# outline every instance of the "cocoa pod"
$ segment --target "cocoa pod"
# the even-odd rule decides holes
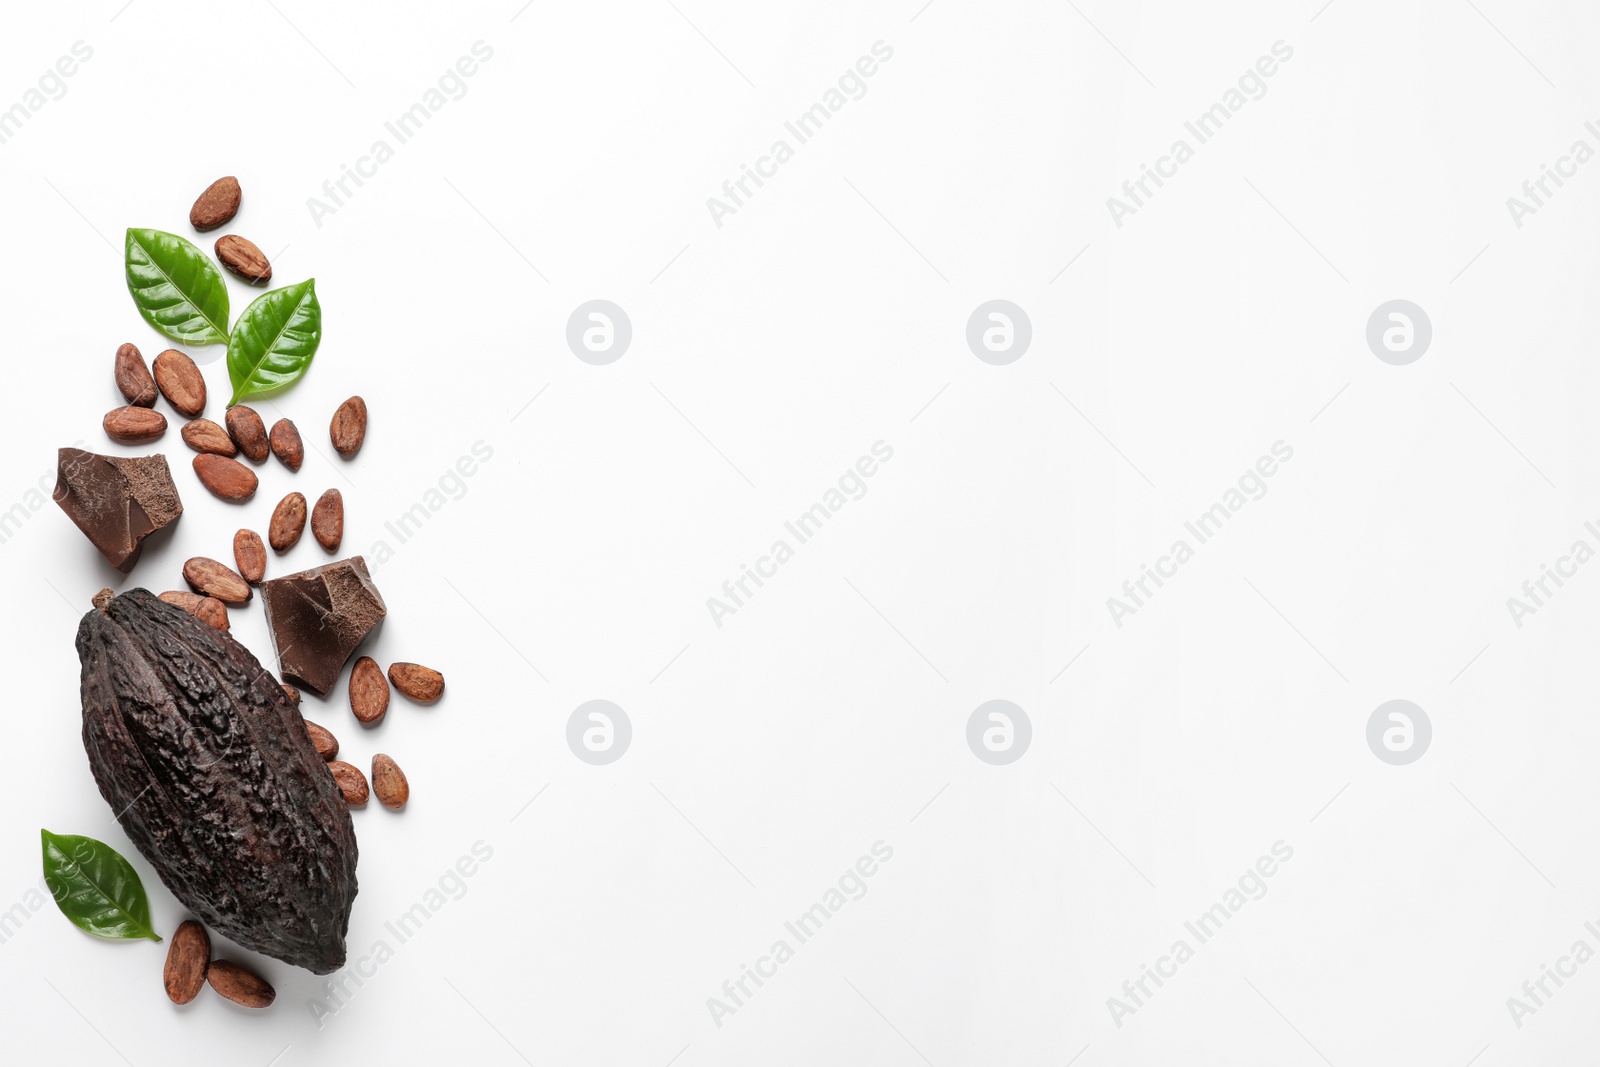
[[[249,1008],[265,1008],[271,1005],[275,998],[275,991],[271,985],[258,975],[243,966],[224,959],[217,959],[210,962],[207,974],[207,980],[214,990],[227,999]]]
[[[392,810],[403,808],[409,799],[409,783],[404,773],[392,758],[380,752],[374,756],[372,762],[372,790],[383,806]]]
[[[349,697],[352,710],[356,718],[365,725],[372,725],[382,720],[390,703],[390,689],[376,661],[368,656],[361,656],[355,663],[349,680]]]
[[[182,1005],[191,1003],[205,984],[210,962],[210,939],[203,925],[198,921],[191,919],[182,922],[172,936],[164,969],[164,984],[167,995],[174,1003]]]
[[[273,277],[271,265],[259,248],[252,242],[238,235],[231,234],[219,238],[215,246],[215,254],[224,267],[237,276],[250,283],[265,283]]]
[[[195,456],[193,462],[195,473],[203,485],[217,497],[232,502],[241,502],[252,498],[258,486],[258,479],[255,473],[234,459],[207,453]]]
[[[367,428],[368,416],[366,405],[362,397],[353,395],[337,408],[330,425],[330,437],[335,450],[346,458],[353,456],[361,448]]]
[[[161,393],[175,409],[188,418],[198,417],[204,411],[207,395],[204,380],[198,368],[190,357],[175,349],[168,349],[159,354],[155,359],[153,368],[154,380]]]
[[[113,409],[104,416],[103,427],[108,436],[119,442],[131,444],[150,442],[160,438],[166,430],[167,422],[164,416],[153,408],[130,405]]]
[[[237,405],[228,409],[225,415],[225,422],[229,435],[242,453],[253,462],[262,463],[269,455],[269,445],[265,425],[259,414],[247,406]]]
[[[234,554],[240,576],[253,585],[263,580],[267,560],[265,547],[260,537],[253,530],[241,529],[236,532],[233,543]]]
[[[196,452],[218,455],[231,458],[237,454],[237,448],[224,428],[209,419],[199,418],[187,422],[181,429],[181,434],[186,444]]]
[[[292,471],[298,471],[303,463],[304,455],[304,445],[299,433],[293,422],[285,418],[274,423],[270,431],[269,442],[272,453],[286,466]]]
[[[308,734],[318,754],[326,761],[330,761],[336,757],[339,749],[338,741],[332,733],[320,725],[306,719],[306,726]]]
[[[170,591],[160,594],[159,599],[182,609],[190,614],[222,631],[227,631],[231,628],[225,603],[215,598],[186,591]]]
[[[191,209],[190,220],[193,227],[202,232],[213,230],[225,224],[235,216],[242,202],[242,191],[236,178],[232,176],[226,176],[216,180],[198,197]]]
[[[335,759],[327,761],[326,766],[332,775],[332,779],[342,794],[345,801],[349,806],[360,807],[366,805],[369,795],[369,789],[367,781],[360,769],[346,762]]]
[[[345,936],[356,886],[357,847],[348,808],[306,733],[303,721],[273,677],[241,643],[141,589],[132,589],[84,616],[78,630],[84,743],[95,781],[123,830],[182,905],[212,931],[246,948],[322,974],[334,972],[346,962]],[[255,987],[215,961],[207,978],[224,995]],[[261,1003],[271,992],[257,988],[244,1002]]]
[[[342,495],[337,489],[329,489],[323,493],[314,506],[311,516],[311,526],[314,536],[321,546],[331,552],[336,551],[341,543],[344,525],[344,517]]]
[[[444,678],[441,673],[418,664],[407,662],[395,662],[389,667],[387,675],[391,684],[404,695],[416,702],[432,703],[441,698],[444,688]]]
[[[268,542],[276,552],[283,553],[297,543],[303,532],[307,519],[307,503],[305,497],[297,492],[292,492],[283,498],[276,507],[269,523]]]
[[[183,565],[183,575],[186,581],[196,593],[213,597],[225,603],[245,603],[253,596],[250,586],[241,576],[218,561],[207,557],[192,557]]]
[[[130,405],[153,408],[157,395],[154,381],[138,348],[131,343],[125,343],[118,348],[115,359],[114,376],[119,391]]]

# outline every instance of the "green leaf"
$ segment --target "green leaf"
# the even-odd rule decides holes
[[[266,293],[254,301],[235,323],[229,342],[227,361],[233,396],[228,405],[234,405],[249,397],[277,391],[295,382],[309,366],[321,340],[321,309],[315,293],[315,278],[296,285]]]
[[[126,277],[129,290],[142,316],[154,329],[177,341],[198,345],[225,343],[228,339],[229,296],[219,267],[198,248],[180,236],[156,230],[129,228],[126,235]]]
[[[107,844],[88,837],[54,834],[42,829],[44,879],[59,909],[74,924],[96,936],[117,939],[146,938],[160,943],[162,939],[152,928],[147,897],[138,874],[125,859]]]

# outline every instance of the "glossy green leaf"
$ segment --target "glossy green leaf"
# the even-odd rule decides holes
[[[235,323],[229,342],[227,362],[234,395],[228,404],[234,405],[249,397],[274,392],[295,382],[310,365],[321,339],[321,310],[315,291],[315,279],[309,279],[302,283],[266,293],[252,303]]]
[[[163,940],[152,928],[148,901],[140,878],[129,862],[107,844],[84,836],[56,835],[42,829],[44,879],[59,909],[70,921],[89,933],[106,938]]]
[[[156,230],[129,228],[126,235],[126,277],[129,290],[142,316],[150,325],[173,340],[198,345],[228,342],[229,299],[227,287],[217,264],[194,245],[180,236]]]

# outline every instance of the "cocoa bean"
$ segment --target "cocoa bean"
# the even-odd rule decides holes
[[[225,422],[229,435],[242,453],[253,462],[262,463],[269,455],[269,445],[265,426],[259,414],[247,406],[237,405],[228,409],[225,415]]]
[[[275,989],[258,975],[243,966],[224,959],[211,960],[207,973],[207,980],[214,990],[227,999],[249,1008],[265,1008],[271,1005],[275,998]]]
[[[334,759],[327,762],[328,767],[349,806],[360,807],[366,805],[369,795],[369,788],[366,778],[358,768],[346,762]]]
[[[168,349],[159,354],[155,359],[153,368],[154,380],[162,395],[182,414],[190,418],[198,417],[204,409],[207,395],[203,377],[191,358],[176,349]]]
[[[258,479],[255,473],[234,459],[207,453],[195,456],[193,462],[195,473],[204,486],[219,498],[233,502],[241,502],[253,496],[258,486]]]
[[[409,783],[404,773],[391,757],[382,753],[374,755],[372,762],[372,789],[382,805],[393,810],[397,810],[404,807],[409,797]]]
[[[332,761],[336,756],[339,749],[338,741],[331,732],[316,723],[306,720],[305,724],[310,738],[319,755],[326,761]]]
[[[271,265],[259,248],[252,242],[238,235],[231,234],[219,238],[215,246],[215,252],[218,259],[230,272],[250,283],[265,283],[273,277]]]
[[[269,442],[272,453],[286,466],[292,471],[298,471],[303,463],[304,455],[304,445],[299,433],[293,422],[287,419],[279,419],[271,428]]]
[[[185,423],[181,430],[181,434],[186,444],[196,452],[219,455],[231,458],[237,454],[237,449],[227,432],[220,426],[209,419],[199,418]]]
[[[373,725],[381,721],[387,710],[390,700],[390,689],[376,661],[366,655],[357,660],[352,670],[349,685],[349,697],[352,710],[356,718],[365,725]]]
[[[164,984],[167,995],[175,1004],[190,1004],[205,984],[210,962],[210,939],[203,925],[198,921],[191,919],[182,922],[172,936],[164,969]]]
[[[245,603],[253,596],[250,585],[238,574],[218,561],[207,557],[193,557],[184,563],[183,574],[186,581],[196,593],[212,597],[225,603]]]
[[[213,230],[225,224],[236,215],[242,200],[242,191],[236,178],[231,175],[216,180],[198,197],[191,209],[190,220],[193,227],[202,232]]]
[[[104,416],[103,427],[108,436],[119,442],[132,444],[145,443],[158,439],[164,434],[167,424],[165,417],[153,408],[130,405],[113,409]]]
[[[269,524],[268,542],[276,552],[283,553],[297,543],[303,532],[307,519],[307,501],[301,493],[292,492],[283,498],[275,508]]]
[[[367,428],[368,416],[366,405],[361,396],[351,396],[336,411],[330,424],[330,436],[333,446],[340,455],[347,458],[354,455],[361,448]]]
[[[234,554],[239,574],[249,583],[253,585],[258,583],[263,579],[267,560],[265,547],[260,537],[253,530],[241,529],[236,532],[233,543]]]
[[[155,384],[139,349],[131,343],[125,343],[119,347],[116,354],[114,374],[118,389],[130,405],[145,407],[153,407],[157,396]]]
[[[331,552],[336,551],[341,543],[344,525],[344,514],[341,493],[336,489],[329,489],[323,493],[314,506],[311,516],[311,527],[316,540],[327,550]]]
[[[420,703],[433,703],[441,697],[444,689],[444,678],[441,673],[418,664],[407,662],[396,662],[389,667],[387,674],[390,683],[405,696]]]

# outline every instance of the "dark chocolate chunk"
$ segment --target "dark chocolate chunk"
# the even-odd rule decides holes
[[[343,667],[363,640],[380,624],[387,608],[369,573],[363,557],[359,555],[263,583],[259,586],[283,679],[325,697],[337,684]]]
[[[140,557],[144,537],[177,521],[183,509],[165,457],[159,454],[145,457],[106,456],[70,447],[58,451],[58,480],[52,497],[115,569],[127,574]]]

